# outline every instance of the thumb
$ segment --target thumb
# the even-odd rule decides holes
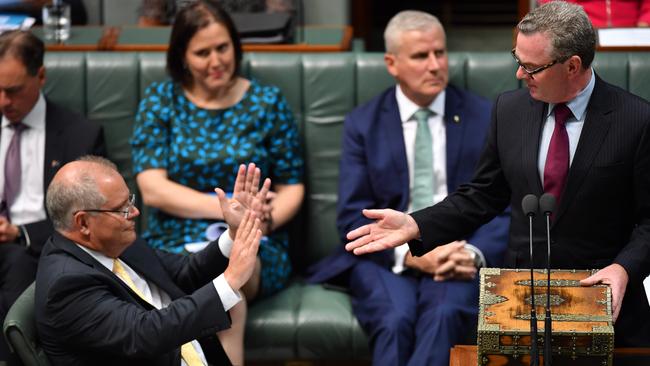
[[[217,195],[222,211],[224,211],[228,206],[228,200],[224,191],[220,188],[215,188],[215,190],[214,190]]]
[[[589,277],[580,281],[580,285],[583,286],[592,286],[602,282],[602,278],[597,272]]]

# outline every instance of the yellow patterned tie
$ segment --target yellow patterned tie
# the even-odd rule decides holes
[[[188,366],[203,366],[204,364],[195,348],[190,341],[188,343],[181,345],[181,356],[182,358]],[[150,302],[144,295],[135,285],[132,279],[128,273],[117,259],[114,259],[113,264],[113,272],[119,277],[140,297],[146,301]]]

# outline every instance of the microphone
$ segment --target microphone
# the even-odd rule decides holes
[[[546,219],[547,254],[547,287],[545,313],[544,344],[544,366],[551,366],[552,352],[552,341],[551,337],[552,333],[552,322],[550,306],[550,277],[551,265],[550,260],[551,250],[550,245],[551,241],[550,236],[550,218],[556,206],[556,200],[554,196],[548,193],[544,193],[539,199],[540,210],[544,215]]]
[[[535,291],[533,269],[533,219],[537,214],[539,202],[538,198],[532,194],[527,194],[522,200],[522,208],[524,213],[529,219],[529,235],[530,257],[530,275],[531,283],[530,281],[531,299],[531,316],[530,320],[531,336],[531,359],[530,366],[539,366],[539,354],[537,342],[537,320],[535,302]]]

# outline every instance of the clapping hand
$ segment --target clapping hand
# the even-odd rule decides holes
[[[228,199],[224,191],[219,188],[215,188],[223,214],[225,220],[229,227],[230,234],[233,239],[236,237],[237,231],[242,222],[246,210],[250,210],[257,218],[264,218],[267,214],[266,202],[271,184],[270,178],[266,178],[260,190],[259,185],[261,177],[261,173],[260,169],[256,167],[254,163],[250,163],[247,168],[245,164],[240,164],[235,183],[232,198]]]
[[[251,210],[245,210],[240,219],[240,226],[235,236],[233,246],[230,254],[228,266],[224,272],[224,276],[229,285],[234,291],[238,291],[251,277],[253,273],[257,259],[257,254],[262,234],[260,228],[261,222]]]

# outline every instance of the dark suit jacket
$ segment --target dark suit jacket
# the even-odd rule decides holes
[[[102,156],[106,156],[106,151],[102,127],[96,123],[88,121],[83,117],[65,108],[59,106],[46,100],[46,121],[45,125],[46,131],[44,159],[43,189],[45,193],[53,177],[60,167],[73,160],[84,155],[90,154]],[[34,255],[38,256],[47,239],[54,231],[50,219],[23,225],[29,236],[30,244],[29,251]]]
[[[367,103],[353,110],[346,118],[344,126],[343,149],[340,165],[337,217],[337,225],[342,244],[347,242],[345,233],[370,222],[360,211],[365,208],[390,208],[405,212],[409,202],[409,175],[402,126],[395,94],[395,87],[391,87]],[[446,89],[445,114],[447,190],[452,193],[460,184],[470,181],[484,145],[489,125],[491,106],[487,100],[449,85]],[[483,252],[490,266],[500,266],[505,251],[508,227],[508,215],[503,215],[479,229],[454,238],[450,241],[464,238]],[[310,281],[319,282],[335,277],[356,263],[360,258],[347,252],[341,245],[334,254],[313,266]],[[389,269],[394,263],[393,250],[388,250],[362,257],[373,260]]]
[[[598,269],[614,263],[622,264],[629,276],[629,284],[617,327],[629,320],[630,329],[617,334],[617,344],[638,345],[631,339],[622,342],[621,337],[636,332],[646,346],[650,344],[650,326],[641,326],[626,314],[636,308],[644,318],[650,313],[647,300],[643,296],[642,281],[650,272],[650,103],[604,81],[596,76],[595,88],[587,107],[586,119],[569,173],[561,204],[556,211],[551,229],[551,264],[553,268],[578,269]],[[411,242],[411,251],[421,254],[460,235],[464,235],[490,219],[508,205],[512,207],[510,239],[506,257],[506,266],[516,268],[529,268],[528,220],[522,211],[521,200],[527,194],[542,195],[543,189],[537,167],[541,130],[548,105],[532,99],[526,88],[502,94],[496,101],[486,151],[482,154],[477,172],[471,183],[464,185],[439,204],[412,214],[419,226],[422,240]],[[545,220],[537,219],[533,230],[535,246],[534,267],[544,268],[546,261],[546,238]]]
[[[158,310],[142,299],[109,270],[72,242],[56,232],[46,244],[40,259],[36,282],[35,305],[37,329],[44,349],[53,365],[180,365],[180,346],[193,339],[199,339],[209,362],[216,365],[230,364],[216,336],[217,332],[230,326],[230,320],[211,281],[227,267],[227,258],[223,257],[216,241],[201,252],[190,256],[177,255],[153,249],[140,239],[136,240],[119,258],[170,296],[173,301],[166,309]]]

